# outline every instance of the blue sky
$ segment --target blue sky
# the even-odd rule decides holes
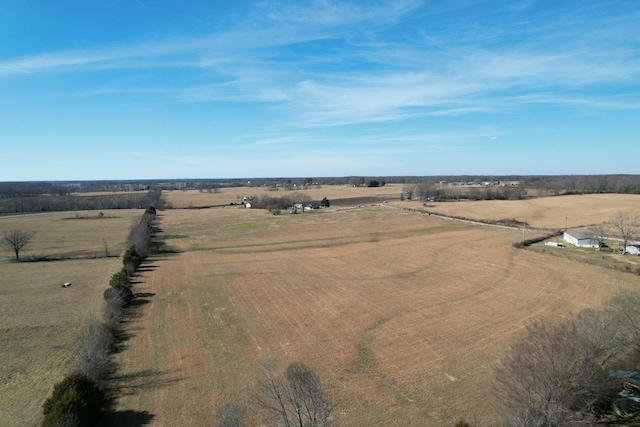
[[[55,0],[0,0],[0,181],[122,179],[422,175],[591,174],[640,173],[640,5],[639,1],[422,1],[418,0],[318,1]]]

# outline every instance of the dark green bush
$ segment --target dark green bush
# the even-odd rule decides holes
[[[77,421],[77,426],[87,426],[94,425],[101,414],[101,412],[107,405],[107,400],[104,392],[97,387],[96,383],[84,374],[75,373],[68,376],[61,382],[54,386],[53,394],[47,399],[43,405],[44,420],[42,424],[43,427],[52,427],[62,422],[69,420]]]
[[[131,284],[128,276],[126,271],[124,269],[113,274],[110,280],[109,284],[112,288],[117,289],[121,289],[130,288]]]

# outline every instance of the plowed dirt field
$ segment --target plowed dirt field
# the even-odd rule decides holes
[[[263,211],[228,209],[163,211],[160,216],[163,240],[178,252],[154,257],[142,273],[134,291],[143,294],[125,327],[129,337],[117,357],[118,373],[113,385],[122,391],[111,425],[134,425],[141,420],[153,426],[213,426],[217,409],[227,401],[247,405],[247,425],[273,425],[251,402],[263,364],[276,359],[282,366],[297,359],[314,368],[337,398],[336,420],[340,426],[446,426],[463,419],[482,426],[495,424],[490,382],[493,366],[531,318],[554,317],[589,307],[599,307],[619,291],[638,286],[637,276],[511,247],[521,236],[521,231],[477,226],[382,207],[275,217]]]

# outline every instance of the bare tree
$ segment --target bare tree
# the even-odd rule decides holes
[[[4,232],[3,244],[14,252],[16,261],[20,260],[19,259],[19,254],[21,250],[31,239],[36,233],[32,231],[30,232],[28,231],[15,230],[8,232]]]
[[[500,406],[499,413],[508,426],[565,426],[590,423],[609,408],[619,386],[609,375],[614,354],[612,343],[615,335],[615,330],[608,317],[594,311],[585,311],[558,323],[535,322],[528,326],[525,335],[511,346],[511,351],[502,359],[495,372],[495,393]]]
[[[106,324],[96,320],[90,320],[82,334],[79,340],[80,347],[77,353],[76,366],[77,371],[96,381],[105,380],[112,371],[113,365],[111,353],[115,345],[115,337]]]
[[[301,204],[305,204],[311,202],[311,198],[307,193],[301,192],[293,192],[289,197],[293,203]]]
[[[403,185],[402,189],[402,193],[407,200],[412,200],[413,198],[414,193],[416,189],[416,185],[407,183]]]
[[[293,362],[286,367],[284,378],[276,374],[274,365],[266,365],[264,372],[264,376],[256,397],[256,404],[270,414],[281,421],[284,427],[324,427],[329,425],[331,415],[335,407],[333,402],[322,388],[318,374],[300,362]]]
[[[633,217],[629,216],[626,212],[618,212],[611,220],[611,224],[618,232],[620,236],[623,243],[622,252],[623,256],[626,252],[627,243],[634,238],[636,234],[639,223],[638,217]]]
[[[623,292],[614,297],[609,307],[610,315],[618,328],[615,338],[615,350],[623,363],[621,367],[628,366],[636,370],[640,365],[640,293],[636,292]]]
[[[243,424],[243,420],[245,415],[246,409],[242,406],[232,403],[225,403],[220,409],[217,415],[217,427],[241,427]]]
[[[605,246],[605,238],[607,234],[608,230],[608,229],[605,224],[600,224],[592,226],[589,230],[590,232],[598,242],[598,250],[599,250]]]

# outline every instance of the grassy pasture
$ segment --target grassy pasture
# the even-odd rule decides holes
[[[76,257],[105,256],[105,244],[110,255],[118,255],[124,248],[131,224],[142,216],[143,210],[103,210],[104,218],[98,218],[99,211],[63,212],[10,216],[0,217],[0,237],[6,232],[14,230],[35,231],[36,234],[20,253],[21,257],[39,256]],[[0,246],[0,263],[5,256],[10,258],[14,255],[6,246]]]
[[[241,187],[223,188],[217,193],[200,192],[196,190],[185,190],[163,191],[161,199],[176,208],[225,205],[242,202],[242,197],[258,196],[281,197],[297,192],[308,194],[314,200],[320,200],[325,197],[330,200],[345,198],[373,196],[386,196],[390,199],[399,198],[402,191],[402,184],[389,184],[382,187],[353,187],[346,185],[326,185],[319,188],[313,186],[307,189],[288,191],[283,190],[273,191],[265,187]]]
[[[69,371],[77,345],[78,335],[90,316],[100,317],[102,307],[102,295],[112,274],[122,267],[119,258],[75,259],[41,262],[9,262],[11,253],[3,247],[1,254],[6,257],[0,260],[0,426],[39,426],[42,410],[41,405],[54,386]],[[43,255],[56,257],[104,255],[104,240],[113,254],[119,254],[123,249],[131,222],[143,212],[137,211],[104,211],[105,219],[63,219],[69,217],[75,217],[75,213],[61,213],[8,217],[0,217],[0,236],[12,229],[33,230],[37,233],[20,256]],[[81,212],[83,216],[97,216],[99,212]],[[65,289],[60,286],[67,281],[73,284]]]
[[[599,307],[619,291],[637,288],[637,276],[511,247],[522,236],[520,231],[477,226],[381,207],[296,215],[273,216],[263,211],[232,209],[163,211],[161,216],[165,242],[183,252],[159,256],[142,276],[137,291],[153,294],[131,327],[126,349],[118,355],[119,375],[113,383],[124,391],[117,408],[122,411],[147,411],[154,415],[150,426],[208,425],[223,402],[249,404],[248,426],[267,423],[250,403],[262,365],[273,358],[284,364],[299,359],[315,368],[340,399],[337,420],[343,426],[381,425],[446,426],[463,417],[477,425],[492,425],[495,421],[490,395],[493,365],[529,320],[542,317],[551,318],[588,307]],[[530,215],[529,204],[521,203],[522,210],[509,216],[520,219]],[[564,216],[567,206],[558,205],[556,214]],[[554,218],[553,206],[543,217]],[[593,208],[601,205],[595,198]]]

